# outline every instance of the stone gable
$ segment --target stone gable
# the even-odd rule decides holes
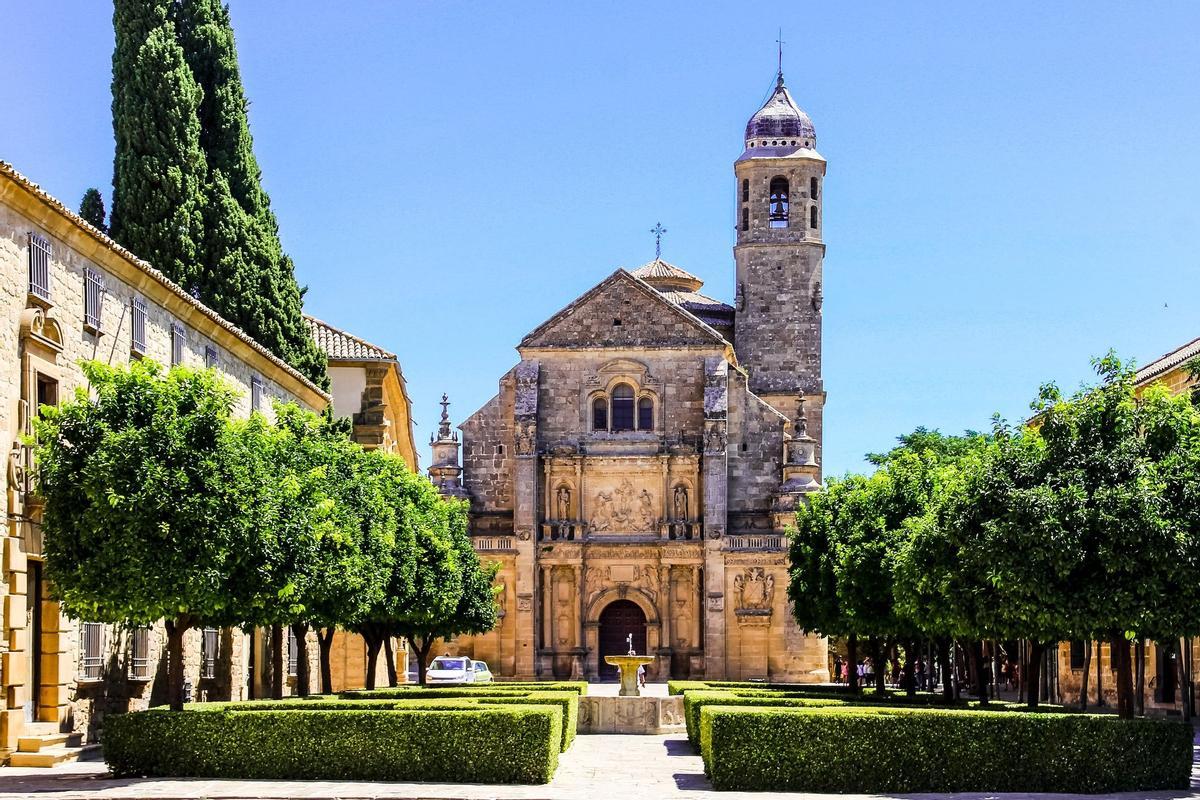
[[[689,313],[668,302],[652,288],[622,269],[616,272],[530,333],[517,348],[568,348],[574,350],[596,348],[612,348],[718,346],[723,348],[728,344],[714,330]]]

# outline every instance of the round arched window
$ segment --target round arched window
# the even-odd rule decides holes
[[[637,426],[638,430],[649,431],[654,429],[654,407],[653,400],[648,397],[641,397],[638,402]]]
[[[607,401],[605,397],[596,397],[592,404],[592,422],[593,430],[604,431],[608,429],[608,416]]]
[[[611,409],[612,421],[611,430],[616,431],[628,431],[634,429],[634,392],[631,386],[624,384],[618,384],[612,391]]]

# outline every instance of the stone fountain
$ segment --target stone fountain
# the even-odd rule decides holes
[[[649,656],[636,654],[632,645],[632,633],[626,637],[629,648],[627,655],[613,655],[605,656],[605,662],[618,668],[620,676],[620,684],[619,697],[641,697],[637,674],[639,667],[653,663],[655,659]]]

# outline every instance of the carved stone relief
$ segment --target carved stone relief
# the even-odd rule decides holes
[[[737,611],[767,611],[771,609],[775,586],[775,578],[773,574],[767,573],[763,567],[749,567],[734,578],[734,587],[737,597]]]
[[[593,511],[589,524],[593,532],[648,532],[656,529],[658,517],[653,496],[647,489],[638,490],[629,479],[624,479],[616,489],[599,490],[591,504]]]

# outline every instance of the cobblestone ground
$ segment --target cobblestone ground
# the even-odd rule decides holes
[[[749,800],[812,798],[855,798],[851,795],[715,793],[703,776],[701,761],[682,736],[591,735],[578,737],[571,750],[563,755],[555,779],[547,786],[516,786],[410,783],[222,781],[202,780],[140,780],[107,778],[103,763],[85,762],[52,769],[0,769],[0,799],[76,800],[147,799],[176,800],[206,798],[214,800],[308,798],[351,800],[382,798],[408,798],[416,800],[654,800],[664,799]],[[1200,769],[1193,769],[1192,791],[1095,795],[1028,795],[1039,800],[1095,800],[1106,797],[1134,800],[1200,799]],[[973,800],[1021,800],[1022,795],[965,794],[957,795],[909,795],[905,798]]]

